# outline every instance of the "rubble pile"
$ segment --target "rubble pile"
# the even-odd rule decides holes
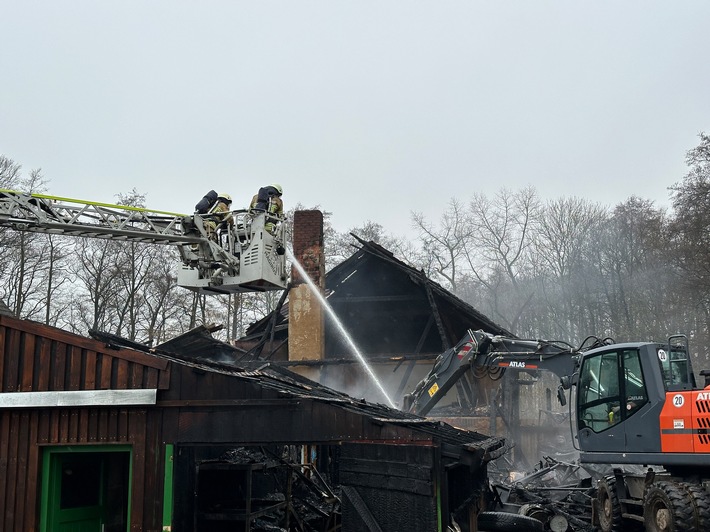
[[[254,519],[251,524],[251,530],[255,532],[287,532],[292,529],[301,532],[312,532],[337,529],[340,522],[340,499],[318,472],[311,464],[301,464],[296,461],[297,452],[287,446],[275,451],[262,447],[258,449],[242,447],[230,450],[223,454],[219,461],[235,464],[258,464],[263,466],[264,470],[269,472],[270,482],[261,482],[262,487],[266,486],[269,492],[260,496],[260,501],[286,502],[285,508],[279,507]]]
[[[498,505],[505,511],[528,516],[543,522],[545,529],[554,532],[591,532],[597,529],[592,524],[592,500],[596,494],[596,481],[578,463],[562,461],[546,456],[529,473],[495,471],[491,471],[491,485],[493,504]]]

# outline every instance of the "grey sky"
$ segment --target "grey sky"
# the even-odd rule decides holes
[[[148,195],[148,207],[189,213],[203,193],[212,188],[231,193],[237,205],[246,204],[261,184],[282,183],[286,209],[299,202],[331,211],[338,231],[373,219],[399,235],[409,230],[412,209],[437,219],[451,196],[467,201],[475,190],[492,195],[503,186],[514,190],[533,184],[544,198],[578,196],[612,205],[634,194],[666,204],[669,186],[684,176],[684,153],[697,144],[697,133],[710,130],[710,63],[707,59],[710,2],[702,1],[370,1],[15,1],[0,0],[0,152],[29,169],[41,167],[54,195],[113,202],[114,194],[135,188]]]

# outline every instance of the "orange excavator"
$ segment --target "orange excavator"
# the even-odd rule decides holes
[[[682,335],[671,336],[664,342],[640,342],[616,343],[609,339],[599,340],[593,337],[587,347],[574,348],[564,343],[496,336],[480,331],[470,331],[456,346],[440,355],[430,373],[405,399],[405,409],[425,416],[467,370],[480,374],[481,368],[504,368],[521,371],[551,370],[560,377],[559,396],[564,405],[567,389],[571,392],[570,415],[581,464],[607,464],[611,473],[598,481],[597,494],[592,506],[592,522],[603,532],[630,530],[634,525],[643,525],[648,532],[710,531],[710,380],[700,387],[696,385],[687,338]]]

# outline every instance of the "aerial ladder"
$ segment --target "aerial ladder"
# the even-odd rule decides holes
[[[224,294],[247,292],[261,292],[286,289],[287,283],[285,251],[285,225],[282,219],[268,213],[243,210],[232,211],[233,224],[224,224],[219,216],[214,214],[198,214],[188,215],[142,208],[0,189],[0,227],[46,234],[176,246],[181,260],[177,277],[177,285],[197,292]],[[209,233],[206,225],[212,221],[218,229]]]

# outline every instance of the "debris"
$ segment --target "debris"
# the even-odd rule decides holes
[[[250,448],[242,447],[231,449],[223,454],[216,463],[256,467],[264,475],[268,475],[269,479],[261,478],[253,481],[252,507],[256,507],[257,502],[266,509],[252,520],[250,530],[257,532],[276,532],[292,530],[304,532],[338,529],[340,524],[340,499],[312,464],[302,464],[295,461],[294,452],[287,446],[276,448]],[[257,487],[268,490],[266,493],[257,492]]]
[[[534,518],[545,524],[545,529],[554,532],[590,532],[596,530],[592,523],[592,500],[596,494],[596,482],[579,463],[562,461],[546,456],[529,473],[509,472],[506,477],[504,472],[498,472],[496,481],[490,480],[494,507],[498,505],[505,511]]]

